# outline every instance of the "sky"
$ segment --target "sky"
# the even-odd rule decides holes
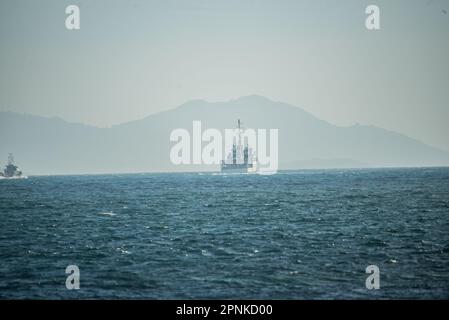
[[[0,111],[7,110],[51,117],[103,127],[134,120],[178,106],[190,100],[225,101],[248,95],[256,94],[295,105],[328,122],[342,126],[358,124],[374,125],[402,133],[436,147],[449,151],[449,3],[444,0],[317,0],[311,1],[189,0],[169,1],[69,0],[0,0]],[[380,30],[370,31],[365,28],[365,9],[370,3],[380,7]],[[66,5],[78,5],[81,12],[81,30],[65,29]]]

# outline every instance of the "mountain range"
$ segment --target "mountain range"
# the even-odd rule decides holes
[[[252,95],[225,102],[208,102],[201,100],[190,101],[176,108],[149,116],[143,119],[124,123],[107,128],[103,128],[67,122],[59,118],[52,118],[9,112],[0,112],[0,159],[7,159],[8,152],[12,152],[25,174],[69,174],[145,172],[198,171],[218,170],[218,166],[197,165],[193,166],[176,166],[171,163],[169,157],[171,147],[176,144],[169,139],[171,131],[177,128],[184,128],[191,132],[193,120],[201,120],[203,128],[216,128],[222,130],[235,127],[237,119],[241,119],[245,128],[279,128],[279,169],[370,167],[449,166],[449,152],[432,147],[405,135],[373,126],[357,125],[346,127],[337,126],[317,118],[298,107],[275,101],[256,95]]]

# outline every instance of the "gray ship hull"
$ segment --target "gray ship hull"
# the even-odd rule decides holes
[[[246,173],[250,172],[253,167],[253,165],[251,164],[230,164],[222,163],[221,168],[221,172],[224,173]]]

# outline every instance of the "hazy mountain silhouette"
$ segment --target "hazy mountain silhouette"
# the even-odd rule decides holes
[[[217,166],[199,166],[195,167],[175,166],[170,163],[169,152],[172,144],[169,140],[170,132],[176,128],[184,128],[192,132],[192,120],[202,120],[203,129],[212,127],[222,129],[235,127],[237,119],[241,119],[245,128],[279,128],[279,153],[280,169],[403,166],[438,166],[449,165],[449,152],[440,150],[403,135],[376,127],[359,125],[348,127],[339,127],[318,119],[300,108],[279,102],[275,102],[260,96],[248,96],[227,102],[210,103],[200,100],[191,101],[171,110],[153,115],[137,121],[128,122],[108,128],[98,128],[81,124],[69,123],[58,118],[50,118],[6,112],[0,112],[0,163],[6,162],[7,152],[13,152],[18,163],[26,174],[134,172],[209,170],[217,170]]]

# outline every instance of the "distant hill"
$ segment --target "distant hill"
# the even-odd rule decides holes
[[[6,161],[8,152],[13,152],[18,163],[26,174],[62,174],[128,172],[144,172],[210,170],[218,170],[217,166],[176,167],[171,164],[169,158],[169,151],[173,144],[169,140],[170,132],[176,128],[184,128],[192,132],[192,120],[202,120],[203,129],[210,127],[221,129],[234,128],[237,119],[241,119],[245,128],[279,128],[279,153],[280,169],[403,166],[449,166],[449,153],[432,147],[404,135],[372,126],[363,126],[339,127],[318,119],[300,108],[279,102],[275,102],[260,96],[247,96],[232,101],[212,103],[200,100],[191,101],[171,110],[153,115],[137,121],[128,122],[109,128],[100,128],[67,122],[58,118],[50,118],[7,112],[0,112],[0,164]]]

